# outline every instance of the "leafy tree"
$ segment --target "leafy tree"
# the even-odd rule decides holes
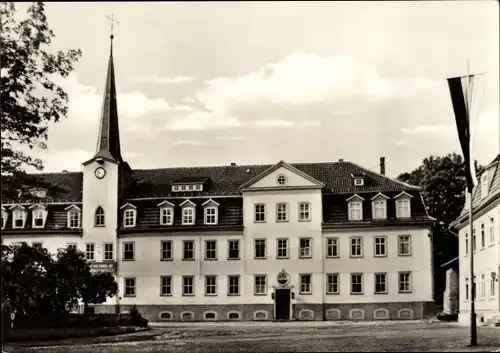
[[[89,304],[99,304],[105,302],[107,297],[112,297],[116,295],[118,291],[118,286],[113,276],[109,273],[98,273],[96,274],[92,274],[86,278],[81,294],[84,305],[84,312],[87,313]]]
[[[20,146],[47,148],[44,142],[47,138],[48,122],[56,122],[67,115],[68,94],[56,83],[58,77],[66,78],[74,69],[74,65],[79,59],[81,55],[81,50],[58,51],[54,53],[48,51],[55,34],[49,27],[45,13],[44,4],[40,2],[32,3],[27,10],[27,16],[23,19],[18,19],[14,3],[10,2],[0,2],[0,20],[1,88],[0,100],[2,104],[1,115],[1,166],[2,174],[17,176],[11,180],[17,181],[23,176],[26,168],[30,166],[39,170],[43,170],[43,162],[39,159],[33,158],[20,150]]]

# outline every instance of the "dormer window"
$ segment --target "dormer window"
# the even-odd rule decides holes
[[[203,189],[203,184],[175,184],[177,185],[172,185],[172,191],[175,192],[198,191],[202,191]]]
[[[129,203],[127,203],[120,208],[124,210],[123,217],[123,226],[126,227],[134,227],[136,224],[136,214],[137,216],[136,208],[135,206]]]
[[[381,193],[379,193],[371,199],[372,201],[372,218],[378,220],[387,219],[387,200],[390,198]]]
[[[364,179],[362,178],[354,178],[354,185],[357,186],[363,186],[364,184]]]
[[[214,225],[218,223],[218,210],[219,204],[211,199],[201,204],[204,208],[204,218],[205,224],[210,225]]]
[[[353,221],[358,221],[363,220],[363,211],[362,202],[365,200],[359,196],[355,194],[346,200],[348,204],[348,220]]]
[[[67,224],[68,228],[72,229],[76,229],[81,227],[81,209],[75,205],[72,205],[64,209],[68,212],[67,217]]]
[[[484,172],[481,177],[481,198],[485,198],[488,194],[488,173],[486,172]]]
[[[27,217],[27,213],[24,207],[22,206],[17,205],[12,207],[13,211],[12,213],[13,215],[13,228],[24,228],[26,219]]]
[[[184,202],[179,205],[182,207],[182,225],[194,225],[195,223],[195,204],[189,200],[185,200]]]
[[[410,218],[411,216],[411,199],[413,196],[405,192],[403,192],[395,196],[396,204],[396,216],[398,219],[401,218]]]
[[[45,224],[47,213],[45,206],[40,205],[36,204],[38,205],[31,206],[30,208],[32,211],[32,227],[35,228],[43,228]]]
[[[174,217],[174,205],[171,203],[167,201],[163,201],[163,202],[157,205],[160,207],[160,224],[163,225],[173,225]]]
[[[1,210],[1,229],[5,229],[5,227],[7,223],[9,213],[2,207]]]

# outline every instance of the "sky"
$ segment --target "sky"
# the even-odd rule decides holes
[[[499,6],[497,1],[349,2],[312,2],[132,2],[46,3],[46,12],[50,26],[56,35],[51,47],[55,50],[81,49],[83,54],[75,70],[68,78],[58,81],[69,95],[69,113],[66,119],[49,128],[48,149],[31,152],[44,161],[46,172],[79,171],[95,150],[109,51],[110,26],[106,16],[113,14],[120,23],[115,25],[114,54],[122,153],[133,169],[230,164],[271,164],[283,160],[289,163],[312,162],[332,162],[342,158],[378,171],[380,156],[386,157],[386,173],[391,177],[414,170],[426,156],[461,152],[446,78],[465,75],[469,73],[486,72],[480,110],[473,118],[474,156],[482,165],[490,162],[499,152]]]

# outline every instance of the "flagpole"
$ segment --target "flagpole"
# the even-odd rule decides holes
[[[470,324],[470,333],[471,337],[470,346],[477,346],[477,326],[475,310],[475,303],[476,283],[474,275],[474,247],[476,240],[473,233],[473,186],[468,186],[469,200],[469,225],[471,237],[470,248],[470,263],[471,293],[471,298],[470,305],[471,303]],[[471,110],[470,93],[470,61],[468,58],[467,63],[467,77],[466,102],[466,107],[469,124],[469,139],[471,136],[471,125],[470,114]],[[472,167],[475,173],[475,165],[472,159],[472,154],[470,154]],[[473,143],[470,139],[468,143]]]

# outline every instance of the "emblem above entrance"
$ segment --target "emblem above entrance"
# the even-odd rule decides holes
[[[290,276],[283,268],[278,274],[276,279],[278,284],[282,286],[286,286],[290,281]]]

